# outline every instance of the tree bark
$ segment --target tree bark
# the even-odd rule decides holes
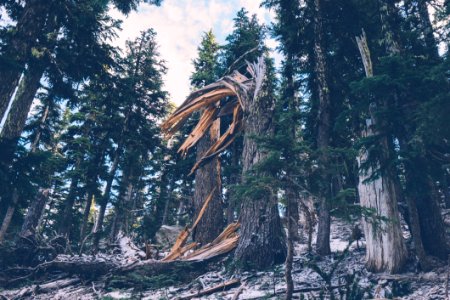
[[[382,176],[365,183],[373,174],[372,168],[362,171],[361,166],[367,159],[367,151],[363,149],[359,155],[358,160],[361,172],[359,179],[358,190],[361,206],[366,208],[373,209],[375,214],[374,218],[384,218],[379,220],[368,220],[364,217],[362,221],[366,240],[366,262],[368,270],[375,272],[384,272],[395,273],[400,272],[407,258],[407,250],[404,241],[401,228],[394,182],[387,176]],[[365,135],[368,136],[375,134],[368,127]]]
[[[44,189],[40,188],[34,199],[31,203],[29,207],[23,224],[20,232],[19,236],[28,238],[29,239],[34,239],[39,222],[45,208],[50,190],[51,189]]]
[[[326,171],[329,166],[329,158],[327,152],[330,145],[331,118],[330,111],[330,88],[328,83],[327,72],[328,69],[326,59],[324,47],[323,28],[323,19],[321,5],[321,0],[314,0],[314,32],[315,36],[314,47],[314,57],[315,63],[314,68],[316,79],[317,94],[319,99],[317,138],[317,148],[319,152],[319,158],[321,181],[321,185],[319,193],[319,211],[318,228],[316,244],[316,252],[321,255],[327,255],[331,253],[330,244],[330,226],[331,222],[330,213],[331,183],[330,175]]]
[[[253,268],[262,269],[284,261],[286,256],[286,246],[277,205],[277,194],[273,191],[268,191],[256,199],[253,197],[247,197],[242,199],[242,203],[240,216],[241,228],[241,233],[238,245],[236,249],[234,259],[237,265],[245,269]],[[254,98],[244,99],[244,144],[242,161],[243,163],[243,178],[244,183],[248,180],[244,177],[250,175],[262,178],[270,175],[265,172],[253,170],[255,166],[264,161],[267,157],[268,153],[262,150],[255,140],[255,136],[270,136],[274,134],[274,127],[272,122],[274,113],[274,105],[273,98],[268,89],[268,81],[265,67],[259,76],[263,76],[263,78],[256,78],[256,82],[262,79],[262,85],[261,89]],[[261,57],[258,66],[260,67],[265,66]]]
[[[18,138],[21,134],[25,126],[28,114],[30,110],[35,96],[40,86],[40,81],[43,75],[44,67],[38,63],[31,63],[28,70],[25,72],[23,80],[20,83],[7,118],[0,137],[12,140]]]
[[[285,300],[291,300],[293,295],[294,283],[292,277],[292,273],[294,250],[294,238],[296,237],[295,233],[298,237],[298,227],[294,226],[295,216],[290,213],[297,211],[297,219],[298,217],[298,207],[297,203],[289,202],[288,199],[287,216],[287,254],[285,264],[286,293]],[[292,204],[293,205],[297,206],[297,210],[291,208]]]
[[[0,120],[4,116],[11,98],[19,82],[20,77],[28,60],[31,55],[31,50],[38,42],[38,38],[43,31],[47,17],[48,7],[48,3],[38,0],[30,0],[25,3],[22,14],[19,18],[13,35],[5,48],[5,55],[8,59],[8,63],[0,65]]]
[[[212,198],[199,223],[192,233],[193,240],[204,245],[214,240],[222,232],[224,225],[224,212],[222,198],[221,168],[219,158],[215,157],[197,170],[195,176],[195,184],[194,203],[195,217],[199,214],[204,202],[212,191],[213,193]],[[218,120],[213,123],[208,134],[201,138],[197,145],[197,161],[201,159],[210,147],[218,140],[220,133],[220,121]]]
[[[370,178],[374,175],[374,171],[371,166],[364,170],[361,166],[368,160],[368,153],[366,149],[361,149],[357,159],[360,172],[359,177],[358,190],[361,206],[366,208],[373,209],[375,214],[374,218],[384,218],[387,220],[368,220],[364,217],[362,221],[366,240],[366,263],[369,270],[375,272],[386,272],[395,273],[400,272],[407,259],[407,250],[404,241],[400,224],[400,217],[398,209],[398,194],[395,180],[393,178],[394,174],[384,174],[374,179]],[[373,72],[372,63],[365,33],[356,39],[367,77],[373,77]],[[365,138],[379,134],[373,130],[377,126],[375,117],[371,116],[367,121],[366,127],[361,136]],[[388,158],[391,154],[388,138],[382,137],[381,146],[385,157]]]
[[[6,233],[8,229],[17,206],[19,197],[18,193],[16,188],[13,189],[12,197],[10,205],[9,205],[1,226],[0,229],[0,245],[3,241]]]

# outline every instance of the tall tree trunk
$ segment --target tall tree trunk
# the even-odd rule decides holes
[[[393,178],[394,174],[385,173],[375,179],[371,179],[374,173],[372,167],[363,170],[361,166],[368,160],[368,153],[366,149],[362,149],[357,157],[360,172],[359,177],[358,192],[361,206],[374,210],[375,218],[385,218],[388,220],[368,220],[364,217],[362,221],[366,240],[366,260],[367,268],[371,271],[397,273],[401,270],[407,258],[407,250],[404,241],[400,224],[400,217],[398,209],[398,196],[396,182]],[[373,71],[372,63],[365,33],[356,39],[361,55],[367,77],[373,77]],[[378,125],[374,116],[367,120],[366,128],[362,133],[362,137],[365,138],[379,134],[373,130]],[[391,153],[388,138],[383,136],[380,146],[384,155],[387,159]]]
[[[3,241],[6,233],[8,229],[17,206],[19,198],[17,189],[15,188],[14,188],[12,193],[12,197],[11,202],[9,205],[2,223],[2,225],[0,228],[0,245]]]
[[[314,32],[315,36],[314,47],[314,55],[315,63],[314,68],[316,79],[317,94],[319,98],[317,138],[317,148],[320,153],[319,159],[321,178],[318,227],[316,246],[316,252],[321,255],[327,255],[331,253],[330,246],[330,226],[331,220],[330,216],[331,180],[330,176],[326,171],[329,166],[329,158],[327,152],[330,145],[331,118],[330,111],[331,107],[330,98],[330,88],[328,83],[327,72],[328,69],[326,59],[324,45],[324,39],[323,20],[321,4],[322,0],[314,0]]]
[[[7,118],[1,133],[1,138],[11,139],[15,139],[19,137],[24,129],[28,114],[31,108],[35,96],[40,86],[40,81],[43,75],[44,67],[38,63],[31,63],[28,69],[25,73],[23,80],[20,83]]]
[[[242,203],[240,216],[241,228],[241,233],[238,245],[236,249],[234,259],[237,264],[243,268],[254,268],[261,269],[272,265],[275,263],[283,262],[286,256],[286,246],[277,205],[277,196],[275,191],[268,191],[260,195],[257,200],[253,197],[247,197],[242,199]],[[263,69],[255,80],[262,83],[262,87],[255,97],[250,97],[244,100],[244,132],[245,130],[242,162],[243,162],[243,175],[244,185],[247,180],[245,176],[265,177],[271,175],[264,172],[254,170],[254,166],[264,161],[267,157],[268,153],[262,150],[255,140],[255,136],[273,136],[274,132],[273,120],[274,110],[273,96],[268,89],[268,80],[264,62],[261,58],[257,66]],[[258,77],[263,75],[263,79]]]
[[[45,208],[47,201],[50,189],[46,189],[40,188],[35,197],[31,203],[29,207],[23,224],[20,232],[19,236],[28,238],[33,240],[35,237],[36,231],[38,227],[38,224]]]
[[[8,42],[5,48],[5,54],[7,63],[0,64],[0,120],[4,116],[11,98],[19,82],[20,76],[23,71],[25,66],[28,62],[28,58],[31,57],[31,49],[38,43],[38,39],[44,28],[47,17],[48,5],[45,1],[37,0],[30,0],[26,2],[15,28],[15,33]]]
[[[224,225],[224,212],[222,198],[222,189],[220,165],[219,157],[216,157],[205,164],[196,171],[195,178],[194,208],[196,217],[199,213],[204,203],[210,193],[213,192],[213,196],[200,221],[192,233],[193,240],[204,245],[214,240],[222,232]],[[220,133],[220,120],[214,122],[209,131],[197,144],[197,160],[201,159],[209,148],[218,140]]]

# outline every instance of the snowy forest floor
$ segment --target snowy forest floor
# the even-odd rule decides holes
[[[336,219],[332,224],[331,246],[333,254],[325,258],[321,258],[308,254],[306,243],[297,243],[292,274],[295,286],[294,299],[330,299],[330,290],[336,299],[446,299],[448,288],[448,266],[443,266],[426,273],[418,272],[413,261],[409,261],[406,272],[398,275],[374,274],[367,271],[364,266],[364,240],[360,241],[358,249],[355,241],[346,251],[351,234],[351,226]],[[164,278],[164,283],[158,282],[158,277],[151,285],[139,284],[130,288],[112,288],[105,283],[104,277],[92,280],[86,280],[77,276],[66,276],[62,274],[53,274],[46,279],[11,290],[0,290],[0,299],[190,299],[283,299],[286,288],[284,274],[284,264],[262,272],[245,272],[241,273],[231,272],[229,261],[225,257],[223,260],[209,265],[206,273],[195,277],[187,283],[175,284]],[[227,289],[220,289],[209,295],[196,296],[196,294],[234,279],[234,284]]]

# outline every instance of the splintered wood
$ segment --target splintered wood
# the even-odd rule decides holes
[[[239,223],[233,223],[227,226],[224,230],[214,241],[187,255],[183,256],[184,254],[198,246],[195,242],[184,246],[190,234],[196,227],[200,221],[212,198],[215,189],[214,189],[208,196],[191,228],[186,227],[179,235],[172,248],[169,254],[161,260],[167,262],[177,260],[196,261],[211,258],[226,253],[234,249],[237,245],[239,237],[236,232],[239,227]]]
[[[183,256],[187,252],[195,248],[198,244],[196,242],[184,246],[190,234],[195,228],[199,222],[211,200],[215,189],[208,195],[208,196],[197,218],[191,228],[186,227],[179,235],[170,252],[162,261],[167,262],[176,260],[195,261],[203,260],[224,254],[234,249],[237,245],[239,237],[236,232],[239,227],[239,223],[233,223],[227,226],[221,234],[212,242],[198,249],[187,255]]]
[[[204,163],[208,160],[216,156],[226,149],[233,141],[242,128],[242,120],[245,100],[248,95],[248,91],[252,89],[255,84],[253,79],[249,79],[235,70],[233,74],[223,77],[218,81],[192,93],[190,95],[161,126],[163,131],[168,138],[174,135],[195,111],[202,111],[201,117],[195,127],[180,147],[178,151],[185,155],[188,150],[194,146],[205,134],[215,121],[228,114],[233,114],[233,120],[230,126],[196,163],[193,167],[190,174],[192,174]],[[248,71],[252,74],[256,73]]]

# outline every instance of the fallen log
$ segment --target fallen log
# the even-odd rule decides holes
[[[191,294],[183,296],[176,298],[178,300],[188,300],[193,298],[198,297],[209,295],[215,293],[215,292],[224,291],[237,285],[241,283],[239,279],[233,279],[228,281],[227,281],[218,285],[202,290],[194,294]]]

